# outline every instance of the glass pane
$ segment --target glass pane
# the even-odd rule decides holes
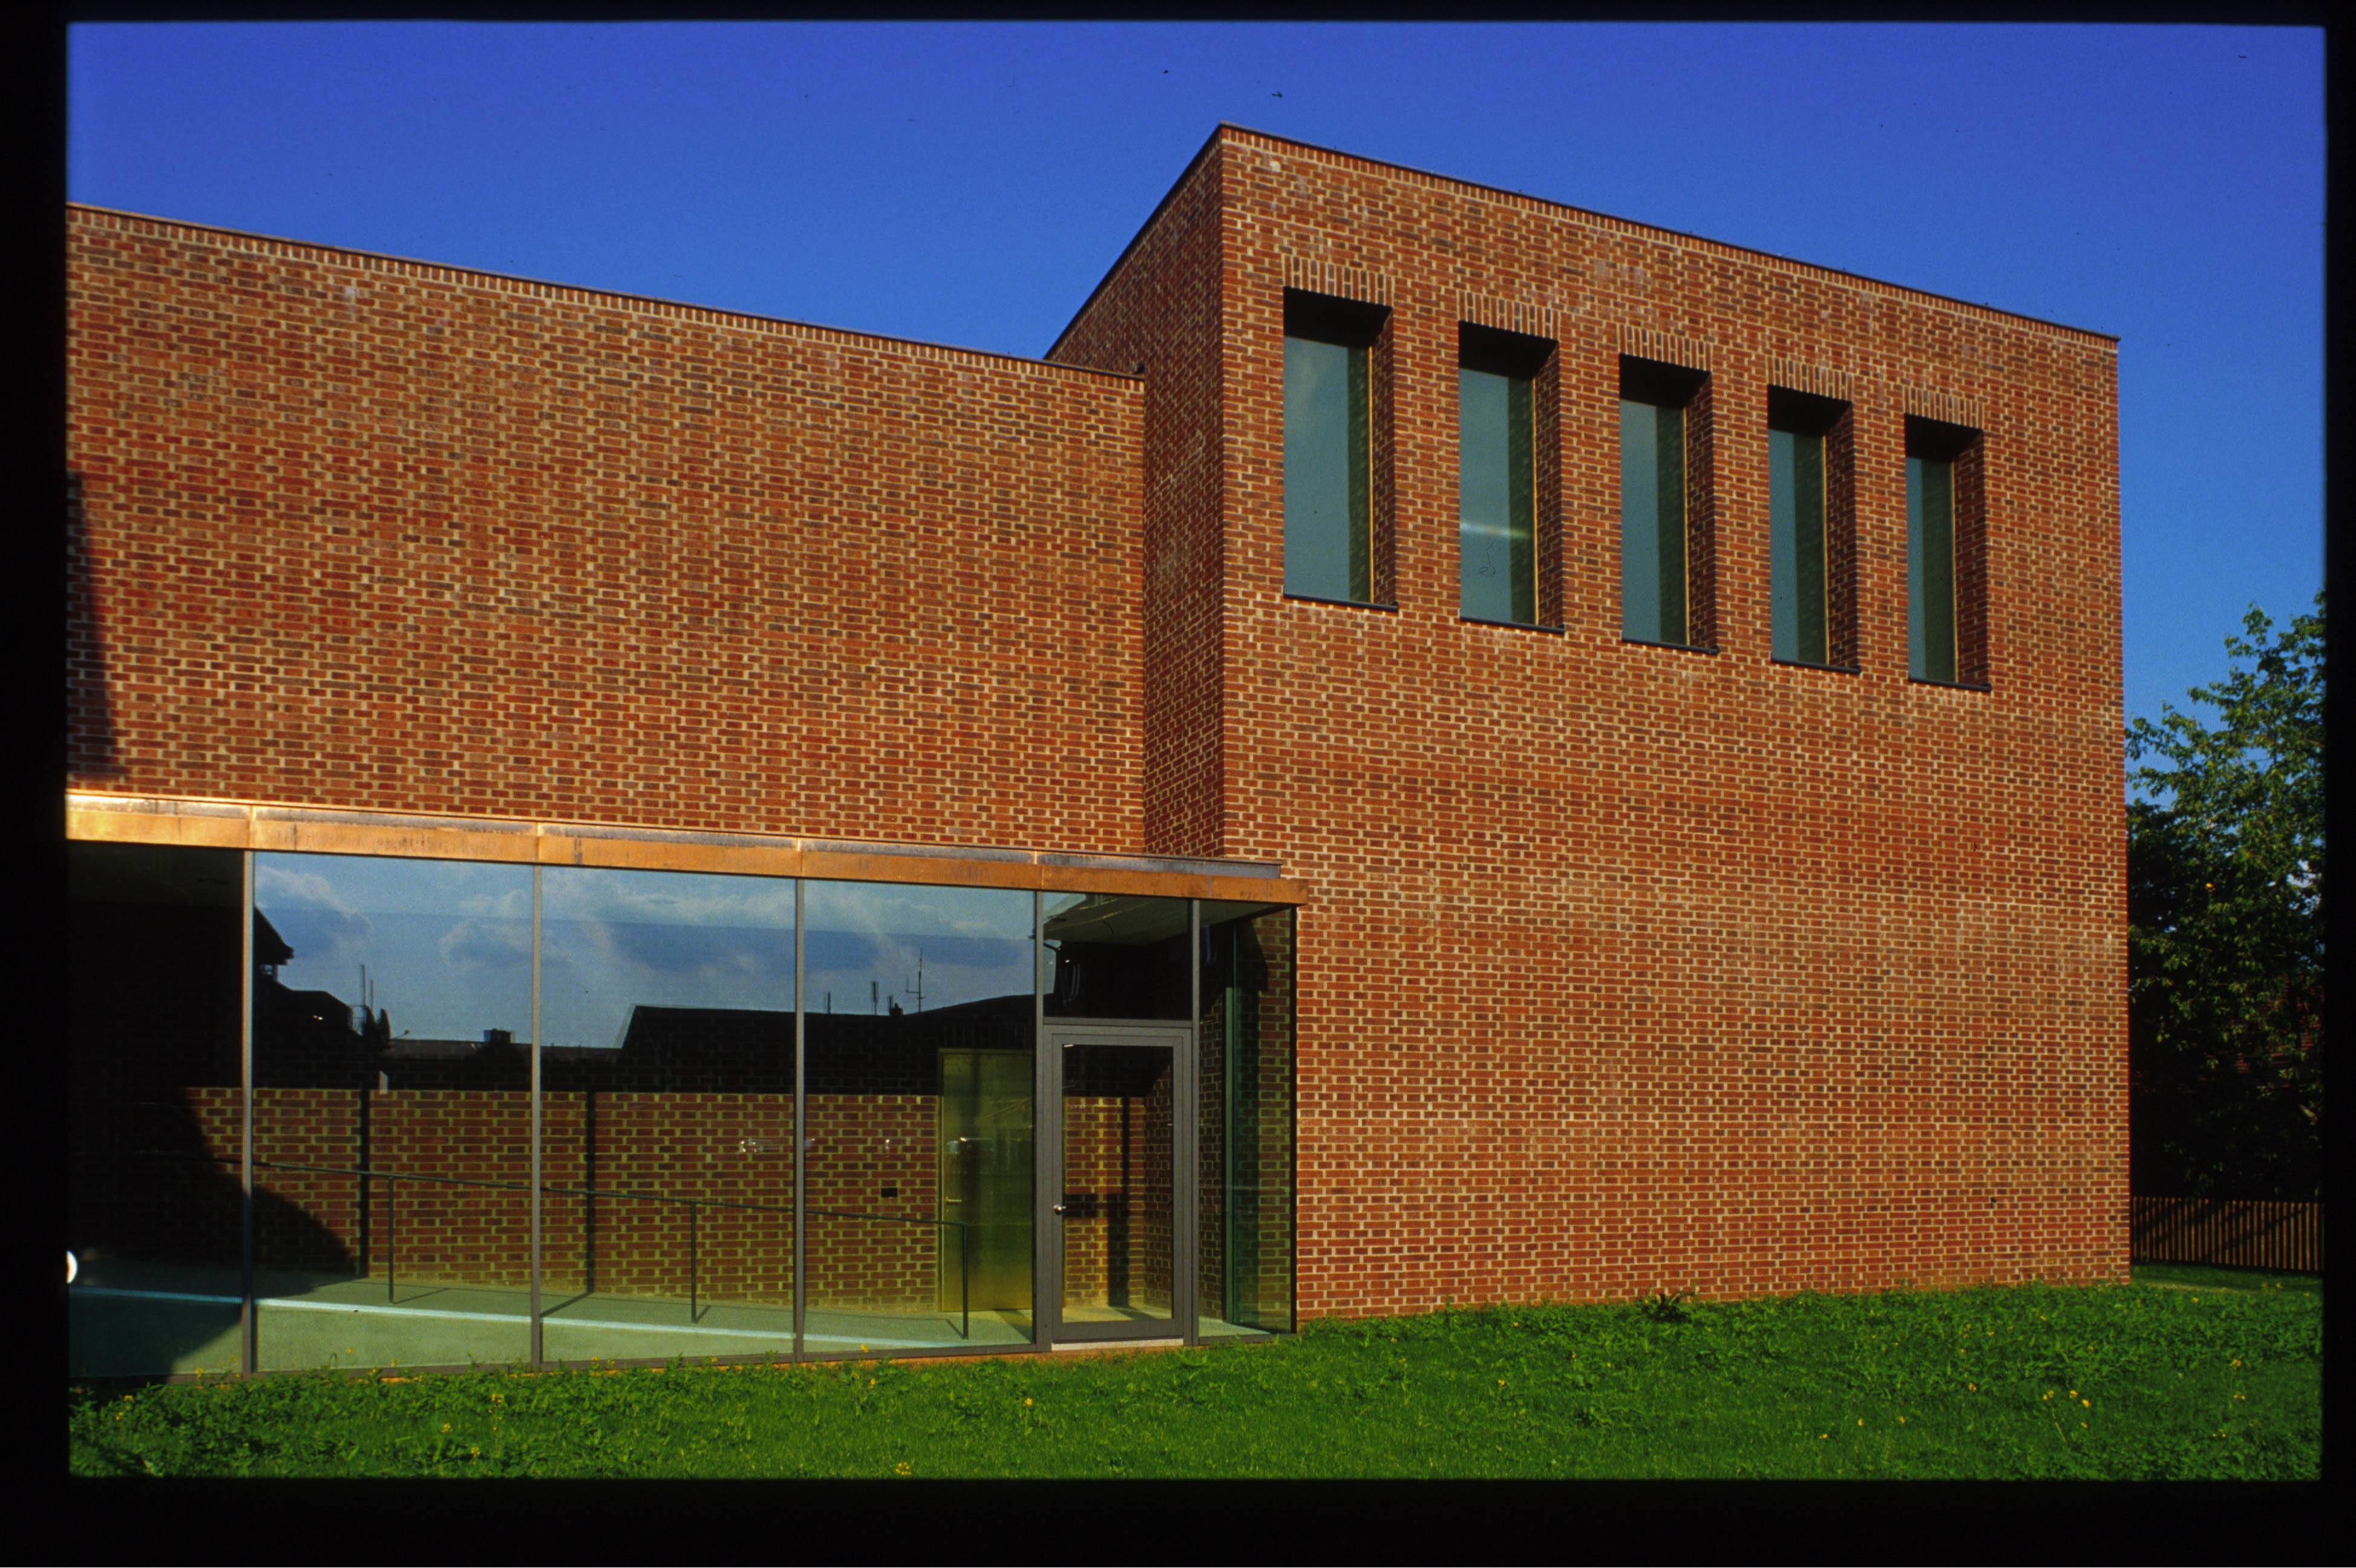
[[[1622,400],[1621,406],[1621,469],[1622,587],[1622,635],[1634,640],[1682,645],[1687,638],[1683,409]]]
[[[1293,1327],[1293,913],[1286,908],[1245,912],[1206,902],[1204,909],[1200,1078],[1200,1331],[1207,1337],[1247,1332],[1290,1331]]]
[[[794,914],[792,880],[563,867],[542,871],[543,1173],[543,1355],[560,1361],[790,1353],[792,1349]]]
[[[1334,600],[1365,601],[1372,592],[1368,540],[1368,357],[1365,349],[1287,336],[1285,345],[1285,590],[1288,593]]]
[[[79,843],[68,846],[68,1246],[73,1261],[69,1294],[69,1371],[77,1377],[237,1371],[242,1279],[242,1205],[240,1173],[241,854],[230,850]]]
[[[1906,461],[1908,505],[1910,674],[1919,678],[1952,682],[1956,679],[1952,463],[1910,456]]]
[[[521,1360],[529,1356],[530,870],[521,867],[358,857],[256,854],[254,1040],[258,1356],[263,1371],[337,1365],[456,1365]]]
[[[1771,524],[1771,604],[1773,657],[1820,666],[1829,661],[1825,531],[1824,437],[1772,429],[1769,433]]]
[[[806,1348],[815,1352],[1025,1343],[1032,1339],[1033,1144],[1034,1091],[1033,894],[1023,891],[814,880],[805,885],[805,1015],[808,1162]]]
[[[1168,1319],[1173,1307],[1173,1052],[1167,1047],[1076,1043],[1063,1049],[1064,1186],[1064,1321],[1070,1326]]]
[[[1189,904],[1187,900],[1120,895],[1064,893],[1044,895],[1042,964],[1045,1014],[1050,1018],[1071,1018],[1183,1020],[1189,1016],[1192,987],[1188,950]]]
[[[1531,461],[1531,382],[1460,368],[1460,610],[1466,618],[1526,624],[1536,619],[1533,470]]]

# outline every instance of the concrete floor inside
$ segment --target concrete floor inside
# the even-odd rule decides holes
[[[363,1367],[455,1366],[514,1363],[529,1359],[530,1296],[520,1288],[399,1281],[390,1292],[383,1279],[276,1275],[257,1275],[257,1361],[263,1371]],[[82,1268],[69,1290],[69,1374],[93,1377],[237,1371],[241,1281],[236,1268],[107,1261]],[[554,1291],[542,1288],[542,1360],[567,1363],[792,1354],[791,1306],[697,1302],[691,1317],[686,1298]],[[1028,1312],[975,1311],[968,1322],[958,1314],[852,1311],[811,1306],[806,1309],[804,1345],[810,1354],[989,1349],[1031,1344],[1033,1332]],[[1249,1336],[1260,1331],[1206,1317],[1200,1324],[1205,1339]]]

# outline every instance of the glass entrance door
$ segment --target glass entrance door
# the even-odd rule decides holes
[[[1041,1260],[1055,1275],[1041,1297],[1055,1308],[1051,1337],[1058,1341],[1191,1338],[1194,1331],[1195,1206],[1193,1202],[1194,1056],[1191,1029],[1158,1023],[1049,1023],[1042,1068],[1055,1075],[1055,1093],[1041,1097],[1055,1121]]]

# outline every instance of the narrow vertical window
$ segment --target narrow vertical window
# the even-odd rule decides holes
[[[1285,592],[1301,597],[1366,603],[1375,599],[1373,346],[1385,313],[1378,309],[1288,293],[1284,347],[1284,456]]]
[[[1846,591],[1851,555],[1847,478],[1848,405],[1843,401],[1772,387],[1768,395],[1771,653],[1778,661],[1847,667],[1854,658],[1853,639],[1848,634],[1850,595]]]
[[[1623,358],[1621,380],[1620,429],[1622,530],[1622,636],[1631,640],[1676,645],[1690,643],[1689,589],[1693,567],[1688,512],[1689,407],[1703,378],[1697,373]]]
[[[1954,603],[1954,482],[1952,461],[1909,455],[1907,459],[1908,512],[1909,673],[1917,678],[1954,683],[1957,674]]]
[[[1825,525],[1824,438],[1819,434],[1772,429],[1769,431],[1771,540],[1772,655],[1789,663],[1828,664],[1829,628]]]
[[[1459,474],[1460,613],[1466,619],[1534,625],[1542,620],[1539,541],[1538,379],[1554,348],[1547,340],[1469,325],[1461,326],[1458,410]]]
[[[1979,434],[1967,428],[1912,417],[1906,422],[1909,675],[1913,678],[1954,684],[1976,684],[1986,681],[1984,571],[1979,569],[1982,529],[1978,518]]]

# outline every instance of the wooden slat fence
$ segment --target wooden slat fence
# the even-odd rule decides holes
[[[2169,1262],[2316,1273],[2323,1270],[2323,1204],[2314,1203],[2137,1196],[2131,1198],[2131,1255],[2134,1262]]]

